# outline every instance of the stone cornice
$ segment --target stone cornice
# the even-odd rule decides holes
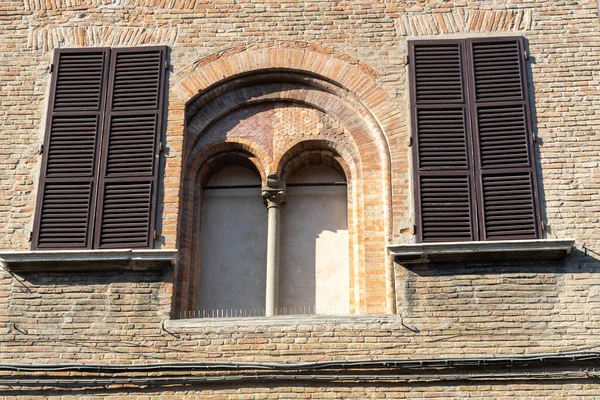
[[[541,259],[558,259],[571,254],[575,239],[540,239],[536,240],[516,240],[492,241],[424,243],[389,245],[388,250],[398,263],[403,264],[416,263],[439,262],[479,261],[502,260]]]
[[[170,268],[178,262],[178,251],[174,249],[111,249],[109,250],[52,250],[18,251],[0,252],[0,261],[7,269],[17,272],[76,271],[99,270],[141,270]]]

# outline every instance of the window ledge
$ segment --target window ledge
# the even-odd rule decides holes
[[[535,259],[560,259],[571,253],[574,245],[574,239],[539,239],[535,240],[480,241],[472,242],[448,242],[389,245],[388,249],[397,262],[402,264],[417,263],[440,262],[481,261]]]
[[[255,317],[235,317],[213,318],[197,318],[165,320],[163,327],[169,330],[174,329],[203,328],[216,327],[221,328],[225,327],[272,326],[293,326],[297,327],[301,325],[330,325],[353,324],[362,323],[366,324],[377,323],[401,323],[402,319],[400,315],[384,314],[348,314],[346,315],[292,315],[265,317],[267,316]]]
[[[143,270],[168,268],[175,265],[178,260],[178,250],[170,249],[111,249],[109,250],[69,250],[0,252],[0,261],[7,269],[18,272],[59,271],[117,270]]]

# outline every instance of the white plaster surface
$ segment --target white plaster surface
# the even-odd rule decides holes
[[[198,309],[201,315],[204,310],[208,317],[219,310],[260,310],[265,308],[265,286],[267,219],[267,211],[262,201],[260,188],[248,189],[225,189],[205,190],[202,207],[200,262]],[[224,169],[214,175],[208,182],[207,186],[224,185],[255,184],[260,185],[260,178],[254,172],[242,167],[232,166]]]
[[[347,190],[345,186],[310,187],[291,187],[287,186],[287,201],[281,212],[281,254],[279,304],[284,313],[304,313],[307,309],[318,314],[343,314],[349,312],[349,266],[348,243]],[[334,169],[324,166],[310,166],[300,169],[287,183],[344,182],[344,178]]]

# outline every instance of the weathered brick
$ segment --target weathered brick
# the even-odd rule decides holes
[[[237,141],[239,149],[254,152],[264,174],[275,171],[303,149],[306,138],[321,142],[338,151],[356,196],[348,210],[359,215],[352,239],[358,245],[352,271],[354,311],[387,312],[392,302],[403,320],[368,316],[328,323],[306,318],[297,324],[246,326],[242,320],[238,325],[210,326],[166,332],[160,324],[188,298],[181,286],[195,276],[192,262],[180,269],[175,284],[171,272],[31,273],[13,276],[0,269],[0,363],[124,363],[207,360],[291,362],[327,360],[524,354],[595,348],[600,305],[597,277],[600,247],[600,140],[600,37],[597,1],[421,1],[417,2],[356,0],[344,2],[280,0],[207,1],[201,0],[24,0],[0,2],[0,250],[26,250],[32,227],[49,82],[48,68],[54,47],[166,45],[171,47],[165,161],[161,191],[161,245],[190,253],[194,245],[184,231],[194,215],[184,210],[186,171],[191,130],[215,121],[200,137],[201,144],[217,152],[227,149],[219,140]],[[527,43],[540,181],[547,238],[576,238],[577,253],[559,264],[541,262],[486,265],[395,266],[395,293],[386,292],[385,244],[413,241],[412,178],[408,142],[410,127],[405,41],[417,38],[480,37],[489,35],[523,35]],[[593,380],[422,383],[407,384],[285,383],[149,388],[134,392],[140,398],[386,398],[595,399],[600,388]],[[207,118],[224,110],[206,108],[186,122],[186,103],[211,85],[250,71],[277,67],[319,75],[345,89],[345,97],[331,95],[332,89],[286,88],[271,97],[272,102],[242,108],[214,121]],[[130,390],[125,386],[103,391],[44,391],[43,396],[54,398],[123,398]],[[324,153],[310,152],[293,161],[301,165],[329,157]],[[13,395],[0,387],[3,399],[43,394],[23,390]],[[385,150],[389,148],[389,175],[381,173]]]

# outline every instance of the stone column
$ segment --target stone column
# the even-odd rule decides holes
[[[272,190],[263,190],[262,195],[263,199],[268,210],[267,256],[266,283],[266,299],[265,312],[266,316],[274,316],[278,306],[279,288],[280,242],[280,208],[285,202],[285,191],[278,189]]]

